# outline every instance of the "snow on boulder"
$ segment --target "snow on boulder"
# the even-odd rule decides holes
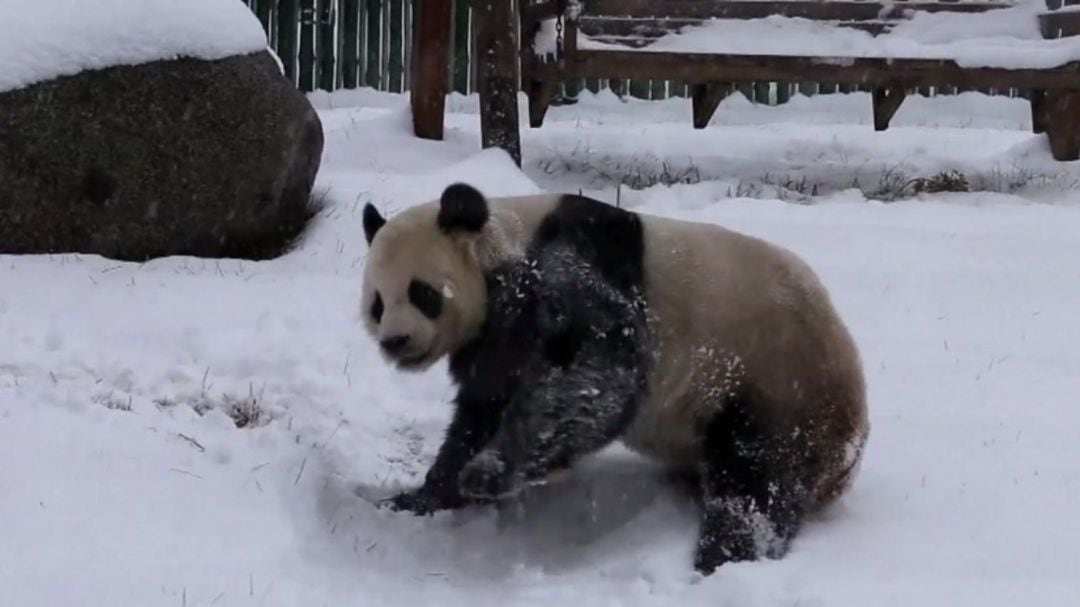
[[[300,234],[311,214],[312,189],[323,151],[323,131],[318,116],[307,99],[283,76],[254,15],[237,0],[94,0],[43,0],[33,3],[0,0],[0,149],[0,253],[80,252],[138,261],[168,255],[261,258],[277,256]]]
[[[236,0],[105,0],[0,0],[0,92],[88,70],[184,57],[212,60],[264,50],[267,42],[261,27],[244,3]]]

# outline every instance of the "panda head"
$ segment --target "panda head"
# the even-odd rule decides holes
[[[423,371],[444,356],[454,352],[476,335],[485,317],[487,290],[480,254],[480,242],[489,219],[488,204],[482,194],[470,186],[456,183],[446,189],[438,202],[414,207],[386,220],[372,204],[366,204],[363,215],[364,232],[369,246],[363,281],[362,313],[367,331],[376,340],[383,355],[402,370]]]

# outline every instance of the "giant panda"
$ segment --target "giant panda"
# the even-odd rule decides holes
[[[363,275],[362,310],[364,325],[387,360],[402,371],[421,371],[446,357],[457,389],[454,412],[443,443],[421,486],[388,499],[388,507],[420,514],[497,501],[617,441],[694,479],[699,489],[701,513],[694,568],[707,575],[725,563],[784,556],[808,514],[834,501],[849,487],[858,468],[869,431],[865,384],[858,349],[818,277],[802,260],[786,249],[723,227],[637,213],[577,194],[487,198],[473,186],[460,183],[447,187],[439,199],[411,207],[388,219],[369,203],[363,210],[363,226],[369,249]]]

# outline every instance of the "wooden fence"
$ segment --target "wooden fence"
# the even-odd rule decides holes
[[[414,10],[421,0],[243,0],[258,17],[267,33],[269,43],[284,63],[287,76],[303,91],[348,89],[363,87],[398,93],[409,90]],[[451,37],[452,59],[447,75],[451,90],[467,95],[476,92],[475,51],[471,33],[473,15],[468,0],[452,0],[453,12]],[[627,81],[591,79],[564,85],[564,93],[571,96],[584,89],[595,92],[605,89],[642,99],[661,99],[687,96],[686,86],[665,81]],[[785,103],[796,92],[808,95],[855,91],[857,87],[829,84],[791,85],[763,82],[741,86],[742,93],[755,102],[769,105]],[[920,94],[928,96],[961,92],[953,88],[919,90]],[[1023,96],[1025,91],[1008,89],[981,91],[990,94]],[[1076,0],[1064,0],[1064,4],[1071,4]]]

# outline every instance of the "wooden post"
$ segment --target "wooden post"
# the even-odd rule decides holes
[[[414,25],[412,70],[410,95],[414,132],[417,137],[442,141],[444,134],[445,99],[447,92],[452,5],[451,0],[424,0],[419,6]]]
[[[875,86],[872,92],[872,100],[874,127],[875,131],[883,131],[887,129],[892,118],[904,100],[907,93],[905,88],[901,86],[891,86],[887,87]]]
[[[516,6],[515,0],[473,0],[477,56],[477,77],[480,100],[482,143],[483,148],[498,147],[509,153],[517,165],[521,166],[521,154],[517,94],[518,89],[517,54],[514,32],[517,19],[514,10]]]
[[[1080,93],[1069,91],[1055,91],[1047,94],[1044,105],[1045,126],[1053,158],[1058,161],[1073,161],[1080,160]]]
[[[690,88],[692,101],[693,125],[695,129],[705,129],[719,105],[734,89],[733,84],[716,83],[692,84]]]
[[[1032,90],[1030,96],[1030,100],[1032,127],[1034,134],[1040,134],[1045,133],[1047,127],[1046,123],[1045,108],[1046,92],[1042,90]]]

